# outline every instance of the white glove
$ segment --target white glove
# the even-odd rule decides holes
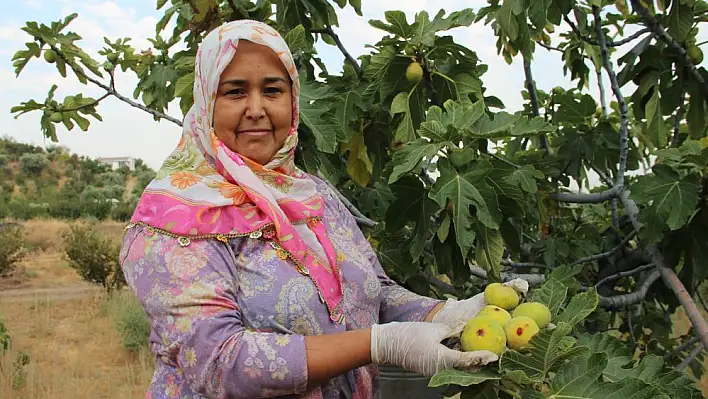
[[[432,319],[432,323],[463,323],[472,318],[488,304],[484,297],[484,293],[482,292],[468,299],[462,300],[448,299],[445,304]],[[502,284],[512,288],[518,293],[524,295],[528,292],[529,285],[527,281],[517,278]]]
[[[375,324],[371,327],[371,356],[373,364],[390,364],[426,376],[431,376],[443,370],[452,368],[469,369],[498,360],[498,356],[492,352],[487,350],[466,352],[457,351],[444,346],[440,341],[460,334],[465,324],[445,324],[421,322],[391,322],[379,325]]]

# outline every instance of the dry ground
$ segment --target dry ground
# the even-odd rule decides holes
[[[101,291],[83,282],[62,258],[60,231],[67,226],[59,221],[27,221],[27,241],[35,249],[22,263],[24,270],[21,276],[15,276],[12,284],[0,285],[0,314],[12,336],[13,345],[4,362],[5,374],[11,371],[16,352],[27,350],[31,358],[24,387],[18,390],[12,388],[10,378],[0,376],[0,399],[48,399],[143,398],[152,375],[152,361],[148,351],[133,355],[122,348],[114,319],[116,314],[135,299],[130,291],[124,291],[110,299]],[[120,239],[123,225],[112,222],[101,223],[101,231],[115,239]]]

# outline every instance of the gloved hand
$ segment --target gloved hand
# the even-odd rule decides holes
[[[391,322],[379,325],[375,324],[371,327],[371,356],[373,364],[390,364],[426,376],[431,376],[442,370],[454,368],[465,370],[474,368],[498,360],[498,356],[492,352],[487,350],[466,352],[457,351],[444,346],[440,341],[460,334],[464,325],[459,323],[446,324],[421,322]]]
[[[479,293],[471,298],[463,300],[448,299],[443,307],[432,319],[432,323],[463,323],[477,315],[482,308],[488,304],[484,297],[484,293]],[[526,295],[529,287],[528,282],[519,278],[517,278],[502,284],[513,288],[517,293]]]

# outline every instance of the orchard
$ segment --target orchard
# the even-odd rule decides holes
[[[531,328],[520,345],[502,346],[500,361],[479,370],[449,370],[432,377],[430,384],[466,398],[700,398],[696,382],[703,374],[704,348],[708,347],[708,326],[702,312],[708,273],[708,137],[706,127],[708,83],[699,36],[700,23],[708,21],[708,3],[704,0],[491,0],[474,9],[442,10],[434,16],[420,11],[411,20],[402,11],[387,11],[383,20],[368,21],[382,36],[362,54],[350,54],[337,36],[339,10],[352,7],[361,16],[361,0],[257,0],[157,0],[157,8],[163,12],[150,50],[132,48],[129,39],[107,39],[98,59],[81,49],[81,37],[69,29],[76,13],[53,23],[27,22],[23,29],[33,39],[12,58],[18,77],[29,62],[50,62],[61,76],[73,75],[83,84],[105,90],[97,99],[78,94],[56,99],[53,85],[44,99],[31,99],[12,108],[13,113],[41,112],[41,129],[46,137],[57,142],[56,125],[88,131],[93,119],[101,122],[100,104],[110,96],[126,103],[125,112],[149,112],[156,120],[181,121],[165,114],[169,103],[177,103],[184,113],[191,107],[196,45],[212,29],[227,21],[247,18],[267,21],[285,37],[298,63],[302,83],[299,167],[332,183],[372,244],[389,276],[414,291],[430,296],[468,298],[496,283],[522,277],[530,283],[529,291],[505,312],[532,320],[513,329]],[[498,56],[525,71],[524,109],[509,111],[499,99],[485,94],[485,66],[474,50],[454,41],[449,29],[464,29],[477,23],[494,32]],[[569,75],[575,87],[538,89],[533,78],[534,53],[551,50],[563,62],[560,70],[543,72]],[[341,74],[329,73],[313,46],[320,41],[338,48],[345,58]],[[113,82],[118,70],[139,78],[130,95],[119,92]],[[691,320],[688,332],[674,333],[679,312]],[[574,192],[572,187],[587,187],[592,175],[602,182],[586,192]],[[590,74],[601,77],[599,88],[590,89]]]

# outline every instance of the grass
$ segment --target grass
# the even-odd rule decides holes
[[[19,390],[13,389],[9,380],[0,381],[0,397],[9,399],[32,398],[74,398],[78,399],[109,398],[132,398],[143,397],[152,376],[153,368],[150,352],[144,348],[136,353],[123,349],[120,335],[116,327],[116,319],[121,313],[121,309],[133,307],[131,293],[124,292],[109,298],[102,294],[91,294],[78,300],[51,302],[39,299],[28,303],[0,303],[0,312],[4,317],[13,339],[13,347],[7,357],[6,362],[14,359],[16,352],[26,350],[30,353],[31,361],[27,368],[26,385]],[[8,363],[4,369],[12,367]]]
[[[24,351],[29,352],[30,362],[25,368],[26,374],[23,386],[19,389],[13,388],[12,378],[0,376],[0,399],[91,398],[143,398],[152,377],[153,369],[152,355],[146,345],[141,345],[140,339],[146,332],[146,321],[142,308],[130,290],[124,290],[109,297],[101,291],[88,293],[77,298],[52,301],[40,295],[29,301],[14,302],[0,298],[0,314],[12,337],[12,347],[3,360],[3,370],[11,372],[16,353]],[[54,220],[32,220],[24,223],[31,248],[31,252],[22,263],[32,288],[42,288],[86,286],[62,258],[61,231],[67,227],[65,223]],[[102,222],[98,227],[99,231],[116,240],[121,239],[123,224],[114,222]]]

